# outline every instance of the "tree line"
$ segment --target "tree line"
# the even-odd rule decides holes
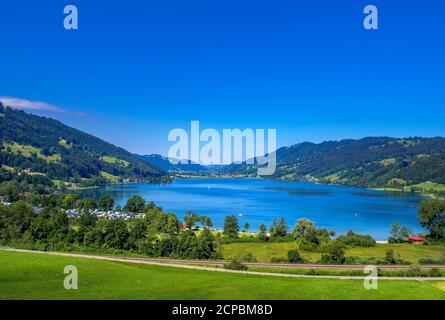
[[[99,218],[90,212],[96,205],[106,209],[111,209],[115,201],[110,197],[104,196],[97,202],[91,199],[78,199],[70,194],[60,197],[45,196],[39,200],[44,202],[45,207],[37,214],[31,205],[23,201],[19,201],[10,206],[0,205],[0,244],[5,245],[10,245],[42,250],[69,250],[126,251],[131,251],[155,257],[168,257],[188,259],[215,259],[221,257],[221,251],[217,237],[211,233],[207,225],[199,233],[188,230],[180,230],[181,223],[176,214],[164,211],[153,203],[146,204],[142,197],[136,196],[129,199],[125,205],[125,209],[133,212],[143,213],[143,218],[123,219],[115,219]],[[69,217],[63,209],[74,204],[80,206],[81,212],[77,217]]]

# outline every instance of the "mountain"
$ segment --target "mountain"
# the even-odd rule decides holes
[[[408,186],[413,186],[424,183],[428,183],[432,186],[445,183],[445,138],[440,137],[432,138],[425,138],[415,137],[402,139],[386,137],[370,137],[357,140],[326,141],[318,144],[307,142],[280,148],[276,151],[277,167],[275,174],[270,178],[288,180],[313,180],[321,182],[330,182],[350,185],[370,187],[389,187],[402,188]],[[221,174],[235,174],[256,175],[257,166],[244,164],[238,165],[232,164],[222,169]]]
[[[189,173],[210,173],[211,170],[202,165],[191,162],[190,160],[188,164],[182,164],[180,163],[176,164],[172,164],[167,157],[155,154],[150,155],[141,155],[140,158],[144,161],[152,165],[160,168],[164,170],[169,172],[184,173],[188,172]]]
[[[148,180],[157,179],[166,175],[165,171],[141,160],[138,156],[91,135],[65,125],[57,120],[30,114],[4,106],[0,102],[0,164],[2,169],[0,171],[19,174],[23,173],[34,176],[43,176],[51,180],[58,180],[76,182],[84,182],[90,180],[102,182],[115,182],[129,180]]]

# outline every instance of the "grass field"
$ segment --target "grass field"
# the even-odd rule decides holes
[[[379,244],[375,247],[371,247],[367,248],[361,247],[350,248],[346,250],[346,256],[371,257],[385,257],[385,254],[388,249],[394,249],[400,256],[403,259],[416,264],[420,258],[439,258],[445,256],[445,246],[431,245],[431,246],[407,244]],[[223,244],[223,250],[224,258],[228,259],[232,257],[241,257],[248,253],[252,253],[259,262],[270,262],[272,257],[287,257],[287,252],[292,249],[298,249],[298,245],[294,242],[286,242],[284,243],[239,243]],[[321,257],[321,253],[301,251],[302,256],[312,262],[317,262]]]
[[[118,182],[120,178],[119,176],[115,176],[109,173],[104,171],[100,171],[101,176],[111,182]]]
[[[10,148],[11,152],[16,155],[20,154],[25,157],[31,157],[32,154],[35,154],[38,158],[49,161],[49,162],[60,161],[61,157],[60,154],[55,154],[48,156],[46,156],[42,154],[40,149],[29,145],[22,145],[15,142],[11,143],[3,143],[3,144],[5,150],[9,148]]]
[[[426,182],[415,185],[413,185],[412,188],[417,189],[423,192],[445,192],[445,185],[443,184],[439,184],[431,182]]]
[[[129,162],[125,160],[116,158],[115,157],[107,156],[102,156],[100,159],[105,162],[112,164],[117,164],[126,167],[129,165]]]
[[[126,264],[70,257],[54,256],[30,253],[20,253],[0,251],[0,299],[445,299],[445,292],[441,282],[394,281],[379,281],[379,290],[365,290],[361,280],[315,279],[287,278],[222,273],[207,271],[189,270],[166,267]],[[79,273],[79,290],[64,290],[63,285],[64,276],[63,271],[66,265],[75,265]]]
[[[67,139],[60,139],[58,143],[65,148],[68,149],[72,148],[72,144],[69,143],[65,140]]]

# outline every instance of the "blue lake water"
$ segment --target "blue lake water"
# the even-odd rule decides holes
[[[112,195],[119,204],[124,205],[129,197],[138,194],[148,201],[153,201],[167,211],[175,212],[181,219],[187,209],[193,210],[199,214],[210,216],[216,229],[222,227],[225,216],[233,214],[238,216],[241,228],[247,221],[250,225],[250,231],[258,230],[259,224],[264,223],[269,226],[273,218],[284,217],[292,229],[297,219],[304,217],[316,222],[317,226],[333,230],[340,234],[346,233],[349,229],[359,233],[371,234],[378,240],[386,240],[388,236],[390,225],[397,221],[408,226],[414,233],[423,231],[417,220],[417,205],[423,198],[414,194],[405,194],[397,192],[376,191],[359,188],[329,185],[323,185],[307,182],[288,182],[253,179],[235,179],[201,178],[197,179],[178,179],[171,183],[162,185],[141,183],[137,184],[121,184],[113,185],[94,191],[94,195],[98,197],[105,193]]]

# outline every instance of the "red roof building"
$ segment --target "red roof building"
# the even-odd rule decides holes
[[[422,242],[426,240],[423,237],[419,236],[410,236],[409,239],[409,241],[416,242]]]

